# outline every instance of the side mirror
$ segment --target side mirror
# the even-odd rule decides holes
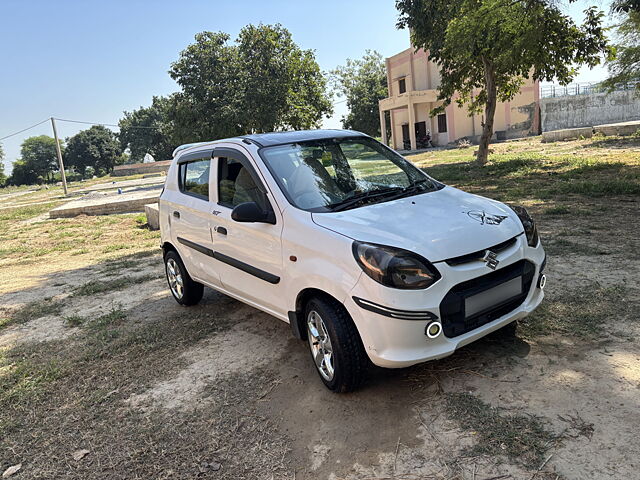
[[[265,211],[255,202],[245,202],[238,205],[232,210],[231,217],[235,222],[256,223],[266,223],[275,224],[275,214],[271,211]]]

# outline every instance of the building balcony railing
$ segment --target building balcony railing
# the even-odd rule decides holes
[[[610,91],[615,91],[634,90],[639,88],[640,82],[632,82],[616,84],[613,89],[606,88],[600,83],[584,83],[575,83],[567,85],[555,85],[553,84],[541,86],[541,97],[544,98],[558,97],[578,95],[585,95],[599,93],[606,93]]]
[[[426,103],[437,102],[437,90],[432,89],[430,90],[416,90],[404,93],[399,95],[386,98],[379,101],[380,109],[384,111],[407,107],[411,103]]]

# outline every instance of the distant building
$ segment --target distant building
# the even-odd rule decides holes
[[[427,52],[421,49],[409,48],[403,52],[386,59],[387,78],[389,97],[379,102],[381,131],[385,133],[388,111],[391,125],[391,145],[396,149],[417,149],[417,140],[424,137],[427,130],[431,132],[432,141],[436,145],[445,145],[461,139],[468,139],[476,144],[482,132],[483,114],[470,116],[466,108],[459,108],[455,102],[447,107],[444,113],[431,117],[430,110],[443,103],[437,100],[437,89],[441,81],[438,66],[429,60]],[[539,82],[528,80],[522,87],[519,94],[510,102],[498,102],[494,122],[494,137],[498,140],[540,134],[539,100],[540,96]]]

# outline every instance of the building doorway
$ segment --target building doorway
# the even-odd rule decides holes
[[[409,128],[409,124],[404,124],[400,127],[402,127],[402,141],[403,149],[405,150],[409,150],[411,149],[410,140]]]

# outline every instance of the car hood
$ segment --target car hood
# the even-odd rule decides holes
[[[523,232],[523,227],[517,215],[507,206],[499,202],[458,190],[447,186],[440,190],[338,212],[313,213],[312,218],[316,224],[356,240],[398,247],[418,253],[432,262],[436,262],[488,248],[511,238]]]

